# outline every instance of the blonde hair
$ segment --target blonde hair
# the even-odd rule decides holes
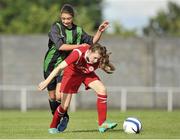
[[[115,70],[115,69],[114,65],[110,62],[109,57],[111,53],[107,53],[107,51],[106,47],[101,45],[98,43],[95,44],[90,48],[91,52],[95,52],[96,51],[101,55],[99,67],[107,73],[110,74],[114,72]]]

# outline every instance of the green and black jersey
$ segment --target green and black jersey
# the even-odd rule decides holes
[[[49,47],[47,52],[45,56],[44,63],[44,72],[46,76],[45,75],[45,79],[55,67],[60,63],[69,55],[70,51],[60,51],[59,48],[64,44],[79,44],[86,43],[91,45],[93,42],[93,37],[84,32],[82,28],[74,24],[73,25],[71,29],[66,28],[61,22],[55,22],[52,26],[50,31],[48,35],[49,37],[48,47]]]

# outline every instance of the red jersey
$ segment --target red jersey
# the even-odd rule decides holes
[[[71,75],[84,74],[88,74],[95,71],[99,66],[99,62],[92,64],[87,62],[87,54],[88,50],[90,47],[88,44],[87,46],[83,46],[78,48],[79,49],[74,49],[70,55],[65,59],[65,62],[69,65],[65,68],[64,73],[65,74]]]

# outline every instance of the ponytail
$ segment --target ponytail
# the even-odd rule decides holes
[[[106,73],[111,74],[115,71],[115,68],[113,64],[109,61],[109,57],[111,53],[108,53],[103,56],[102,57],[100,61],[100,68],[106,72]]]

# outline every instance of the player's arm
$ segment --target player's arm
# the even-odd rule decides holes
[[[82,43],[81,45],[76,44],[78,45],[74,45],[70,44],[72,45],[68,44],[64,44],[60,46],[59,50],[69,51],[77,48],[81,47]],[[85,42],[84,45],[86,45]]]
[[[62,47],[59,48],[59,50],[68,51],[75,49],[79,47],[79,45],[72,45],[68,44],[64,44],[60,46]]]
[[[44,90],[54,77],[61,71],[66,67],[69,65],[64,61],[62,61],[51,73],[45,80],[40,83],[39,82],[38,89],[40,90]]]
[[[73,50],[75,51],[71,52],[71,54],[63,61],[55,68],[47,78],[38,85],[38,89],[41,90],[45,89],[54,77],[61,71],[66,67],[71,64],[75,62],[79,59],[80,54],[79,50]]]
[[[97,43],[100,39],[102,34],[109,26],[109,22],[108,21],[104,21],[99,27],[96,33],[93,38],[93,44]]]
[[[90,45],[97,43],[100,39],[103,32],[108,28],[109,24],[109,22],[108,21],[104,21],[99,27],[98,30],[94,36],[95,37],[88,35],[84,30],[83,33],[82,38],[82,42],[86,43]]]

